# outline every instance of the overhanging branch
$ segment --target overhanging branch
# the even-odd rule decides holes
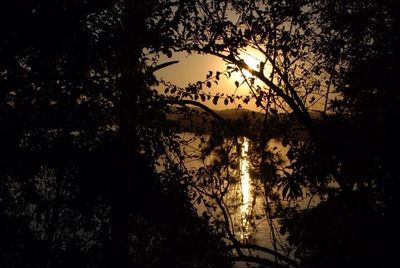
[[[235,248],[247,249],[251,249],[261,251],[270,254],[287,263],[294,267],[299,267],[298,263],[296,261],[289,258],[276,251],[273,250],[266,247],[261,246],[257,245],[249,244],[238,244],[236,245],[231,245],[226,248],[229,249],[229,250]]]

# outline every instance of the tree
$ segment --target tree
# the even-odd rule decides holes
[[[105,107],[117,99],[112,90],[112,79],[117,75],[105,66],[107,54],[101,53],[98,42],[93,42],[93,32],[88,31],[91,20],[85,20],[89,15],[104,11],[106,2],[88,2],[84,5],[75,5],[71,3],[47,3],[14,1],[2,3],[2,40],[0,45],[2,102],[1,107],[1,145],[3,149],[1,155],[1,173],[2,195],[10,197],[2,200],[4,221],[7,227],[4,234],[14,239],[1,239],[5,251],[1,262],[6,266],[57,266],[71,255],[75,255],[75,265],[88,265],[93,262],[100,264],[104,258],[99,253],[108,234],[105,229],[108,209],[98,209],[107,203],[106,169],[94,169],[95,165],[107,163],[110,145],[116,137],[108,125],[112,124],[112,110],[106,111]],[[113,38],[106,38],[104,44],[110,43]],[[91,243],[98,240],[98,248]],[[24,236],[19,235],[23,229]]]
[[[332,222],[361,222],[357,230],[342,236],[339,241],[333,238],[338,232],[332,232],[331,237],[326,230],[317,231],[319,236],[323,236],[336,243],[331,247],[321,241],[315,242],[314,248],[310,245],[302,245],[300,251],[310,264],[326,266],[335,256],[347,256],[347,260],[341,259],[344,263],[331,265],[361,265],[369,267],[387,267],[393,260],[394,255],[391,247],[386,247],[388,236],[397,241],[398,232],[394,225],[396,221],[392,214],[398,207],[398,194],[396,185],[397,171],[393,168],[396,157],[387,148],[398,149],[398,143],[393,137],[397,131],[392,127],[399,113],[397,107],[398,97],[396,91],[398,79],[395,74],[398,69],[398,4],[392,1],[376,2],[378,1],[349,2],[341,5],[328,1],[324,1],[331,8],[322,17],[324,23],[322,28],[324,33],[335,33],[326,37],[326,46],[321,46],[330,60],[338,62],[333,82],[338,90],[343,93],[343,99],[332,102],[332,107],[337,111],[337,115],[326,128],[325,135],[331,139],[331,149],[341,167],[338,175],[344,177],[350,191],[346,193],[336,193],[334,197],[326,202],[326,207],[308,211],[309,215],[303,219],[308,221],[318,216],[325,217]],[[316,229],[303,232],[303,235],[315,235]],[[345,21],[349,23],[336,24],[336,21]],[[379,233],[378,230],[386,230],[385,234]],[[335,210],[332,216],[328,216],[331,210]],[[296,239],[296,243],[300,243],[300,239]],[[378,250],[375,245],[381,245]],[[325,256],[318,260],[318,256]],[[346,231],[352,230],[349,226]]]
[[[15,2],[5,3],[2,9],[2,40],[0,45],[2,101],[1,132],[2,153],[1,176],[1,216],[6,225],[3,234],[11,238],[12,244],[3,244],[2,264],[17,267],[25,266],[52,267],[69,264],[65,261],[72,255],[74,262],[68,265],[95,266],[159,265],[173,261],[185,267],[206,261],[219,266],[225,265],[224,252],[212,249],[220,247],[218,236],[212,229],[206,227],[188,204],[186,189],[166,174],[162,180],[154,171],[154,165],[166,146],[176,150],[170,130],[154,127],[164,119],[164,106],[157,95],[148,88],[154,81],[151,71],[161,67],[145,65],[144,48],[167,52],[172,41],[169,37],[175,23],[171,10],[176,3],[124,1],[47,2],[33,1],[27,3]],[[198,232],[200,249],[184,250],[176,246],[176,240],[187,241]],[[178,206],[174,216],[183,220],[172,229],[167,227],[171,219],[168,213]],[[145,199],[150,196],[162,203],[169,199],[169,206],[162,208]],[[142,247],[146,244],[157,253],[139,252],[137,241]],[[160,245],[151,244],[156,236],[167,241]],[[139,227],[144,228],[150,236],[141,238]],[[200,261],[199,255],[208,257]],[[158,261],[150,254],[157,254]],[[166,13],[170,20],[164,21]]]
[[[367,263],[364,257],[373,251],[373,244],[383,242],[374,234],[373,243],[365,243],[366,229],[351,233],[348,228],[332,231],[323,229],[314,234],[315,229],[305,228],[318,217],[330,217],[333,226],[339,222],[355,222],[361,225],[368,221],[374,226],[391,226],[392,216],[378,216],[394,211],[397,196],[395,180],[397,172],[391,167],[395,158],[387,154],[387,148],[393,146],[397,149],[397,142],[391,138],[396,132],[390,125],[397,117],[397,85],[398,31],[397,26],[398,7],[395,1],[334,2],[330,1],[296,1],[291,3],[274,1],[233,1],[218,3],[211,1],[199,3],[199,16],[192,20],[201,34],[193,37],[183,49],[216,55],[230,64],[224,73],[247,71],[254,77],[243,76],[244,82],[248,84],[255,102],[265,110],[264,134],[270,124],[270,112],[287,110],[307,129],[308,137],[287,129],[293,129],[293,122],[280,133],[284,143],[289,143],[291,148],[287,156],[291,163],[275,180],[271,179],[268,155],[264,153],[265,144],[271,136],[263,134],[259,137],[260,152],[258,173],[270,190],[279,185],[283,191],[281,198],[296,200],[306,194],[319,197],[322,203],[314,208],[307,207],[301,210],[290,208],[282,210],[280,216],[290,220],[284,222],[282,231],[289,230],[291,244],[296,246],[298,255],[306,265],[385,265],[391,250],[387,248],[377,253],[376,258]],[[251,69],[243,57],[243,51],[250,47],[262,53],[258,68]],[[310,114],[310,108],[317,103],[321,106],[322,115],[316,121]],[[215,102],[242,97],[218,95],[213,97]],[[328,233],[332,247],[326,247],[324,236]],[[210,75],[204,83],[208,87],[211,80],[218,78]],[[266,87],[257,86],[255,79],[261,80]],[[191,97],[207,95],[195,91]],[[271,73],[266,73],[266,65],[271,65]],[[182,90],[186,97],[191,95],[190,91]],[[378,68],[381,79],[374,75]],[[313,241],[312,245],[306,243],[306,239]],[[392,232],[395,228],[386,228]],[[358,246],[360,251],[353,250]]]
[[[309,229],[310,224],[316,220],[328,226],[350,221],[362,226],[368,218],[373,225],[394,228],[390,223],[398,205],[395,158],[387,157],[384,148],[397,144],[395,132],[390,123],[398,119],[396,83],[398,68],[398,3],[387,0],[382,5],[372,0],[359,2],[311,1],[145,1],[57,1],[5,2],[2,10],[2,40],[0,44],[1,126],[1,159],[0,218],[7,223],[3,233],[16,242],[3,247],[4,263],[14,266],[28,265],[11,254],[16,248],[35,249],[38,254],[24,254],[22,259],[41,266],[57,266],[70,256],[79,256],[73,265],[113,266],[174,264],[168,256],[179,256],[174,265],[193,266],[205,256],[203,264],[226,265],[227,251],[233,249],[237,254],[229,259],[254,262],[269,266],[298,265],[289,257],[290,247],[285,254],[278,253],[276,242],[277,230],[273,226],[275,218],[281,218],[282,233],[288,233],[288,239],[298,258],[307,266],[365,264],[362,252],[371,252],[371,243],[364,243],[367,228],[353,232],[347,228]],[[244,135],[241,129],[204,105],[205,100],[228,103],[253,100],[265,113],[250,117],[259,131],[244,133],[252,139],[253,172],[266,205],[264,214],[270,226],[274,249],[241,243],[235,235],[226,200],[226,188],[237,179],[238,160],[241,155],[238,136]],[[227,62],[227,68],[183,88],[166,83],[165,96],[152,89],[159,83],[152,73],[175,62],[159,64],[158,58],[161,53],[168,57],[175,51],[216,55]],[[206,129],[198,126],[201,152],[196,157],[181,151],[187,141],[179,135],[171,116],[183,118],[192,125],[196,121],[211,125],[212,134],[209,140],[202,137]],[[235,72],[242,73],[242,81],[235,81],[234,85],[248,84],[251,96],[213,95],[203,91],[222,75],[231,76]],[[291,147],[286,156],[280,156],[266,148],[272,137]],[[194,157],[205,160],[212,152],[215,157],[213,162],[191,172],[184,163]],[[261,53],[258,66],[252,68],[245,60],[244,53],[251,49]],[[188,247],[182,248],[173,242],[176,237],[186,245],[194,238],[201,239],[201,251]],[[315,195],[321,202],[313,207],[298,208],[298,199],[309,198],[310,204]],[[190,203],[202,201],[208,211],[200,218]],[[250,249],[270,254],[274,259],[252,257]],[[379,69],[382,80],[372,77],[373,65],[384,66]],[[382,257],[388,257],[383,249],[371,264],[378,265]],[[310,110],[318,105],[321,112],[317,118]],[[232,243],[226,247],[221,241],[222,235]],[[177,217],[181,220],[173,229],[169,227]],[[150,250],[141,252],[140,245],[147,245]],[[154,244],[154,237],[167,242]],[[336,23],[338,17],[350,24]],[[59,225],[74,218],[73,224]],[[352,249],[361,244],[359,254]],[[287,199],[288,207],[281,205]]]

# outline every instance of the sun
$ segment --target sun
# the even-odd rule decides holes
[[[266,62],[265,60],[265,56],[260,51],[253,48],[243,48],[239,53],[238,58],[239,58],[244,61],[249,68],[258,71],[260,70],[260,66],[262,62]],[[255,78],[254,80],[254,84],[256,85],[260,85],[260,87],[262,83],[247,70],[245,69],[241,69],[241,71],[236,72],[232,73],[231,79],[234,81],[238,81],[242,82],[245,78],[248,82],[250,78]],[[264,67],[264,75],[269,76],[271,72],[272,68],[271,69],[271,64],[267,62]],[[246,82],[242,84],[247,84]]]
[[[252,69],[257,70],[260,68],[260,60],[254,56],[250,54],[246,54],[244,52],[241,56],[241,57],[246,64]],[[246,77],[250,77],[252,76],[250,72],[249,71],[244,69],[243,72],[243,73]]]

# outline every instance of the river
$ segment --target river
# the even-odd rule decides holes
[[[253,168],[250,157],[250,151],[252,147],[251,142],[248,138],[242,137],[235,141],[226,138],[221,145],[216,147],[205,157],[199,157],[200,153],[209,141],[210,136],[197,137],[190,133],[181,133],[180,138],[186,141],[182,151],[191,156],[186,160],[185,165],[189,172],[192,172],[193,176],[199,178],[198,183],[202,188],[204,197],[198,202],[194,203],[200,215],[206,211],[212,214],[214,219],[229,222],[226,226],[236,239],[242,243],[252,244],[282,251],[283,248],[287,246],[284,236],[279,235],[278,229],[279,224],[277,219],[268,219],[266,212],[267,202],[263,188],[257,180],[253,179],[251,175]],[[231,164],[226,167],[221,166],[221,170],[216,171],[212,174],[208,173],[201,176],[209,176],[208,184],[205,187],[202,180],[203,178],[196,173],[203,168],[212,170],[212,165],[221,165],[221,151],[228,153]],[[275,140],[271,140],[267,145],[267,150],[274,151],[275,154],[286,154],[287,148],[284,147]],[[266,258],[273,259],[273,256],[260,252],[253,252],[251,253]],[[237,262],[235,267],[249,267],[243,262]],[[275,226],[274,236],[271,231],[271,226]],[[228,214],[224,219],[224,210]],[[214,200],[214,197],[219,200],[221,204]],[[215,205],[216,209],[209,208]]]
[[[193,198],[193,204],[199,214],[208,213],[211,224],[222,223],[227,233],[226,241],[229,245],[233,238],[243,244],[249,244],[268,248],[284,254],[284,249],[288,246],[285,235],[279,235],[279,219],[269,217],[268,211],[274,210],[273,202],[266,197],[265,189],[259,180],[252,174],[257,174],[253,155],[254,142],[244,136],[236,139],[226,138],[216,141],[209,135],[203,135],[199,136],[192,133],[182,133],[177,136],[180,140],[181,153],[187,157],[179,162],[189,174],[188,178]],[[270,139],[264,149],[276,157],[280,158],[281,165],[288,165],[289,161],[286,157],[289,148],[284,146],[278,139]],[[281,199],[281,206],[295,205],[302,207],[309,205],[313,206],[320,201],[307,198],[291,203]],[[258,256],[272,260],[275,258],[271,255],[260,250],[249,252],[253,256]],[[260,267],[256,265],[250,266],[243,262],[236,262],[234,267]],[[272,189],[274,194],[280,194],[279,188]]]

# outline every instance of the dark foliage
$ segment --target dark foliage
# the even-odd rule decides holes
[[[311,157],[304,157],[308,152],[301,153],[303,162],[297,164],[303,178],[311,175],[311,180],[322,177],[313,172],[319,169],[311,164],[325,157],[330,164],[323,166],[323,172],[341,182],[342,187],[325,191],[320,182],[315,192],[327,197],[322,203],[301,213],[293,211],[284,214],[284,224],[290,233],[289,240],[296,247],[298,256],[307,267],[389,267],[397,260],[393,246],[399,238],[398,220],[394,213],[399,209],[399,175],[397,166],[399,145],[397,123],[400,115],[399,72],[399,8],[398,1],[353,1],[345,2],[323,1],[327,8],[322,29],[332,35],[325,35],[329,40],[321,48],[329,59],[334,62],[341,58],[342,64],[335,76],[334,81],[338,91],[343,93],[343,98],[332,101],[332,106],[336,114],[325,119],[320,128],[326,151],[322,154],[311,153]]]
[[[0,6],[1,30],[0,53],[0,176],[0,267],[121,267],[130,264],[136,267],[223,267],[227,265],[220,238],[207,222],[198,217],[189,202],[186,190],[175,177],[162,178],[154,172],[154,163],[167,145],[160,138],[168,128],[160,101],[148,87],[153,81],[153,75],[142,72],[145,68],[138,59],[144,46],[161,47],[160,35],[151,37],[151,31],[145,33],[146,25],[142,25],[150,5],[155,10],[159,2],[145,3],[122,1],[5,1]],[[134,175],[127,180],[121,179],[128,172],[123,168],[126,164],[135,166]],[[118,239],[118,226],[129,225],[129,230],[121,230],[127,242]],[[130,5],[141,15],[129,20]],[[134,147],[129,147],[132,142],[126,133],[135,135]],[[135,43],[125,37],[128,30],[131,36],[136,36]],[[126,120],[135,120],[135,125],[127,126]],[[131,45],[132,52],[127,53],[126,47]],[[127,185],[131,186],[127,192],[122,190]],[[125,152],[133,148],[126,159]],[[121,110],[128,111],[129,119]],[[136,59],[123,58],[130,55]],[[150,102],[153,108],[148,110]]]

